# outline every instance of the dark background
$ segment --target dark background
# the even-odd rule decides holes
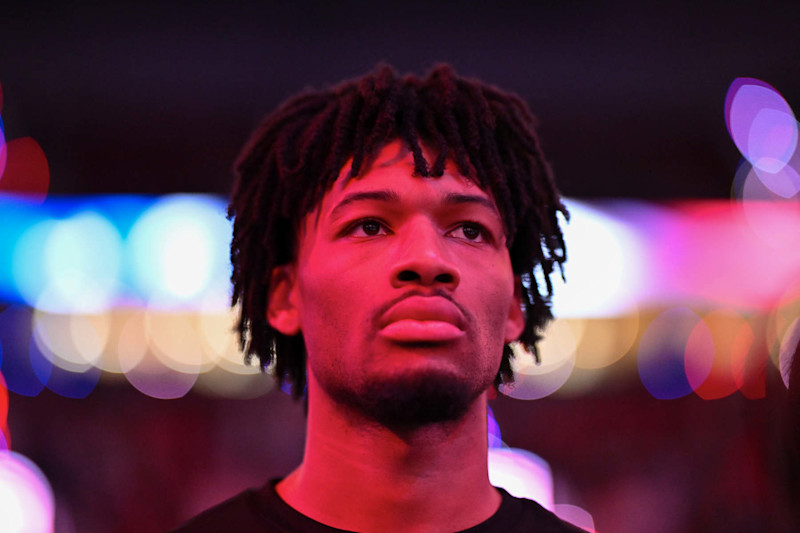
[[[574,2],[410,2],[165,2],[158,5],[6,2],[0,13],[0,78],[6,98],[2,112],[8,139],[32,135],[42,146],[51,166],[51,193],[106,193],[229,192],[231,161],[255,124],[284,98],[308,86],[318,87],[367,72],[384,59],[402,71],[423,72],[438,61],[451,62],[462,75],[478,77],[524,96],[541,122],[542,138],[564,194],[575,197],[728,198],[738,154],[725,129],[723,106],[727,88],[736,77],[756,77],[773,85],[796,107],[800,95],[797,57],[800,46],[800,8],[796,2],[660,2],[656,3]]]
[[[478,77],[524,96],[539,119],[543,143],[564,194],[578,198],[728,198],[739,155],[725,129],[723,108],[726,91],[736,77],[757,77],[775,86],[794,107],[800,106],[800,8],[796,2],[597,3],[569,2],[220,2],[138,4],[36,3],[17,1],[0,8],[0,77],[6,140],[30,136],[38,141],[49,160],[52,194],[208,192],[226,194],[231,186],[231,162],[254,126],[284,98],[308,86],[317,87],[364,73],[384,59],[402,71],[423,72],[438,61],[451,62],[462,75]],[[693,396],[673,401],[653,400],[627,366],[605,386],[581,397],[525,402],[500,398],[494,407],[507,443],[541,453],[555,470],[557,500],[589,509],[601,532],[790,531],[787,516],[793,504],[783,489],[781,414],[785,392],[773,368],[766,374],[766,399],[748,400],[739,395],[708,402]],[[302,453],[303,420],[300,408],[279,391],[254,400],[215,400],[192,393],[179,401],[149,399],[128,386],[103,383],[85,400],[68,400],[46,391],[34,399],[12,395],[9,420],[14,446],[44,469],[57,493],[57,532],[162,531],[195,512],[237,491],[288,472]]]

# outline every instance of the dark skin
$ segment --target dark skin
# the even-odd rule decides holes
[[[499,508],[501,497],[488,481],[486,409],[505,344],[517,339],[524,326],[517,278],[513,275],[502,219],[491,196],[451,168],[440,178],[414,177],[411,157],[400,142],[387,144],[367,173],[354,180],[339,179],[302,225],[296,261],[274,269],[267,320],[284,335],[303,334],[308,352],[308,427],[304,459],[300,466],[277,486],[278,494],[296,510],[324,524],[347,530],[444,532],[469,528],[489,518]],[[438,420],[423,420],[381,409],[392,397],[383,398],[384,391],[412,391],[408,409],[416,402],[454,403]]]

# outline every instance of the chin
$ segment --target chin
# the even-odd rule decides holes
[[[373,379],[356,387],[342,388],[336,391],[329,391],[334,399],[384,426],[409,429],[460,420],[474,402],[493,382],[493,377],[485,383],[474,378],[468,379],[443,370],[434,371],[429,369]]]

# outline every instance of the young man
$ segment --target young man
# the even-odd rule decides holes
[[[234,303],[241,306],[240,332],[243,349],[308,402],[305,459],[291,474],[258,490],[248,491],[195,518],[179,531],[360,531],[364,532],[541,531],[577,531],[533,502],[517,499],[489,485],[487,466],[487,401],[501,382],[512,382],[509,342],[520,341],[534,351],[541,330],[549,319],[550,273],[566,259],[557,214],[566,215],[533,129],[533,119],[522,100],[479,82],[460,78],[447,66],[438,66],[426,78],[400,77],[385,65],[369,75],[324,91],[305,93],[287,102],[262,123],[237,162],[238,179],[229,211],[235,223],[232,247]]]

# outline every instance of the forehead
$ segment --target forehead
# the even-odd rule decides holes
[[[486,199],[485,205],[500,214],[491,192],[483,189],[473,180],[463,175],[452,161],[448,160],[441,177],[424,177],[417,175],[413,155],[401,141],[395,140],[384,146],[368,165],[362,165],[357,176],[350,178],[351,160],[344,165],[330,190],[324,195],[321,203],[317,208],[319,215],[331,209],[341,200],[363,190],[373,190],[377,188],[385,188],[396,194],[417,192],[435,199],[437,194],[451,197],[460,193],[468,194],[472,197]],[[423,153],[428,162],[434,161],[436,155],[424,146]]]

